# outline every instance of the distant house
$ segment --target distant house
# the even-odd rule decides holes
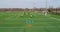
[[[40,8],[40,11],[43,12],[47,12],[49,11],[45,8]]]
[[[51,9],[50,7],[50,11],[56,13],[60,13],[60,8],[53,8]]]

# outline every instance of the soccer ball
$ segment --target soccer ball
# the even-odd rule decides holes
[[[32,15],[29,16],[32,17]]]
[[[21,17],[25,15],[22,15],[24,14],[20,15]]]

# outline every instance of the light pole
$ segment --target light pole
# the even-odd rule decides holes
[[[47,0],[46,1],[46,7],[45,16],[46,16],[48,12],[47,7]]]
[[[36,3],[34,1],[33,3],[33,7],[32,11],[34,11],[34,10],[36,6],[35,7]]]
[[[47,0],[46,1],[46,9],[47,7]]]

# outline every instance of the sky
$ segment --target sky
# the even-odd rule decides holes
[[[35,7],[39,8],[52,7],[60,7],[60,0],[46,0],[48,1],[44,0],[0,0],[0,8],[31,8]],[[47,3],[47,7],[46,5]]]

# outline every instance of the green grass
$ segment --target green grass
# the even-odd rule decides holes
[[[60,32],[60,19],[59,21],[60,17],[59,19],[60,16],[56,15],[49,14],[46,16],[40,14],[42,13],[29,12],[25,12],[29,14],[24,15],[23,12],[0,12],[0,32]],[[34,22],[32,24],[32,28],[28,28],[24,27],[27,25],[25,23],[26,19],[29,19],[31,14],[33,15],[31,19],[32,19],[31,22],[33,19]],[[21,16],[22,15],[24,16]]]

